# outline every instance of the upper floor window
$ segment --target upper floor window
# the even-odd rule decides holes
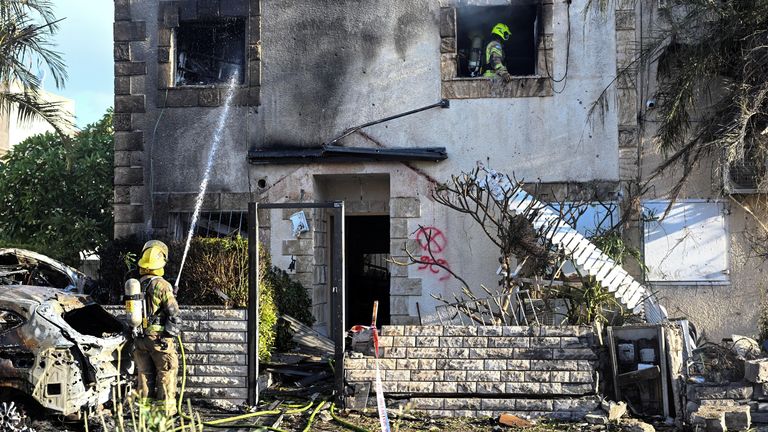
[[[507,5],[507,6],[463,7],[457,9],[457,35],[456,39],[458,64],[457,73],[458,77],[478,77],[493,74],[488,61],[489,44],[495,40],[499,42],[503,50],[504,67],[511,76],[536,75],[538,5]],[[494,35],[493,30],[501,23]]]
[[[246,27],[244,18],[222,18],[209,21],[182,21],[176,29],[176,63],[175,86],[223,84],[229,82],[234,76],[238,84],[245,83],[245,43]]]
[[[540,97],[553,95],[550,73],[553,67],[552,20],[555,5],[545,0],[515,0],[497,1],[495,5],[488,5],[486,0],[453,0],[457,7],[442,7],[440,13],[440,38],[442,97],[450,99]],[[499,32],[493,32],[498,25],[504,29]],[[495,46],[488,45],[495,41]]]

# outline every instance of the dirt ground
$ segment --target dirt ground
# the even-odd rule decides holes
[[[557,431],[574,432],[629,431],[620,425],[590,425],[585,423],[539,422],[531,427],[521,428],[502,426],[495,419],[485,418],[431,418],[415,414],[390,418],[392,432],[437,432],[441,431],[462,432],[553,432]],[[364,413],[356,412],[338,412],[338,416],[345,421],[364,430],[375,432],[380,430],[378,419],[374,411]],[[30,424],[32,431],[41,432],[81,432],[85,430],[82,424],[64,423],[59,420],[49,418],[35,420]],[[259,430],[257,426],[272,426],[277,416],[266,416],[236,424],[224,425],[216,427],[205,427],[204,430],[217,431],[225,430],[241,432]],[[331,418],[330,414],[326,408],[316,415],[309,431],[328,432],[338,432],[354,430],[341,425]],[[303,413],[284,417],[277,427],[286,431],[304,431],[312,412],[308,411]],[[222,411],[208,406],[195,406],[194,409],[207,421],[234,415],[234,413]],[[105,432],[99,417],[89,420],[89,432]],[[107,415],[104,419],[106,431],[113,432],[118,430],[111,416]],[[672,431],[674,428],[655,425],[657,431]]]

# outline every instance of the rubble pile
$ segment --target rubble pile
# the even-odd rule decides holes
[[[707,346],[695,351],[690,363],[689,374],[686,394],[687,402],[686,410],[690,424],[702,431],[743,431],[760,424],[768,424],[768,359],[761,354],[757,342],[749,338],[733,335],[731,346]]]

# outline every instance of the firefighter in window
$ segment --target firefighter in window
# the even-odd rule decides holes
[[[506,67],[504,49],[503,43],[508,40],[511,34],[508,26],[502,23],[497,23],[492,29],[491,33],[492,37],[491,41],[487,43],[484,55],[484,77],[489,78],[499,77],[508,83],[512,81],[512,77],[509,73]]]
[[[137,391],[144,404],[154,403],[164,409],[167,415],[174,415],[176,411],[176,390],[178,367],[178,358],[175,338],[179,335],[181,322],[179,307],[175,298],[173,286],[163,278],[164,270],[168,257],[168,248],[163,242],[152,240],[144,244],[141,257],[138,263],[140,275],[141,298],[143,299],[142,317],[135,343],[134,357],[138,378]]]

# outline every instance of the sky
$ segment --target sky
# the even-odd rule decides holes
[[[75,110],[78,126],[82,127],[99,119],[109,107],[113,106],[114,73],[113,58],[113,39],[112,32],[114,16],[113,0],[55,0],[54,4],[57,18],[65,18],[60,24],[59,32],[54,37],[55,49],[61,53],[67,66],[68,79],[63,89],[56,89],[49,73],[45,81],[45,90],[62,95],[75,101]]]

